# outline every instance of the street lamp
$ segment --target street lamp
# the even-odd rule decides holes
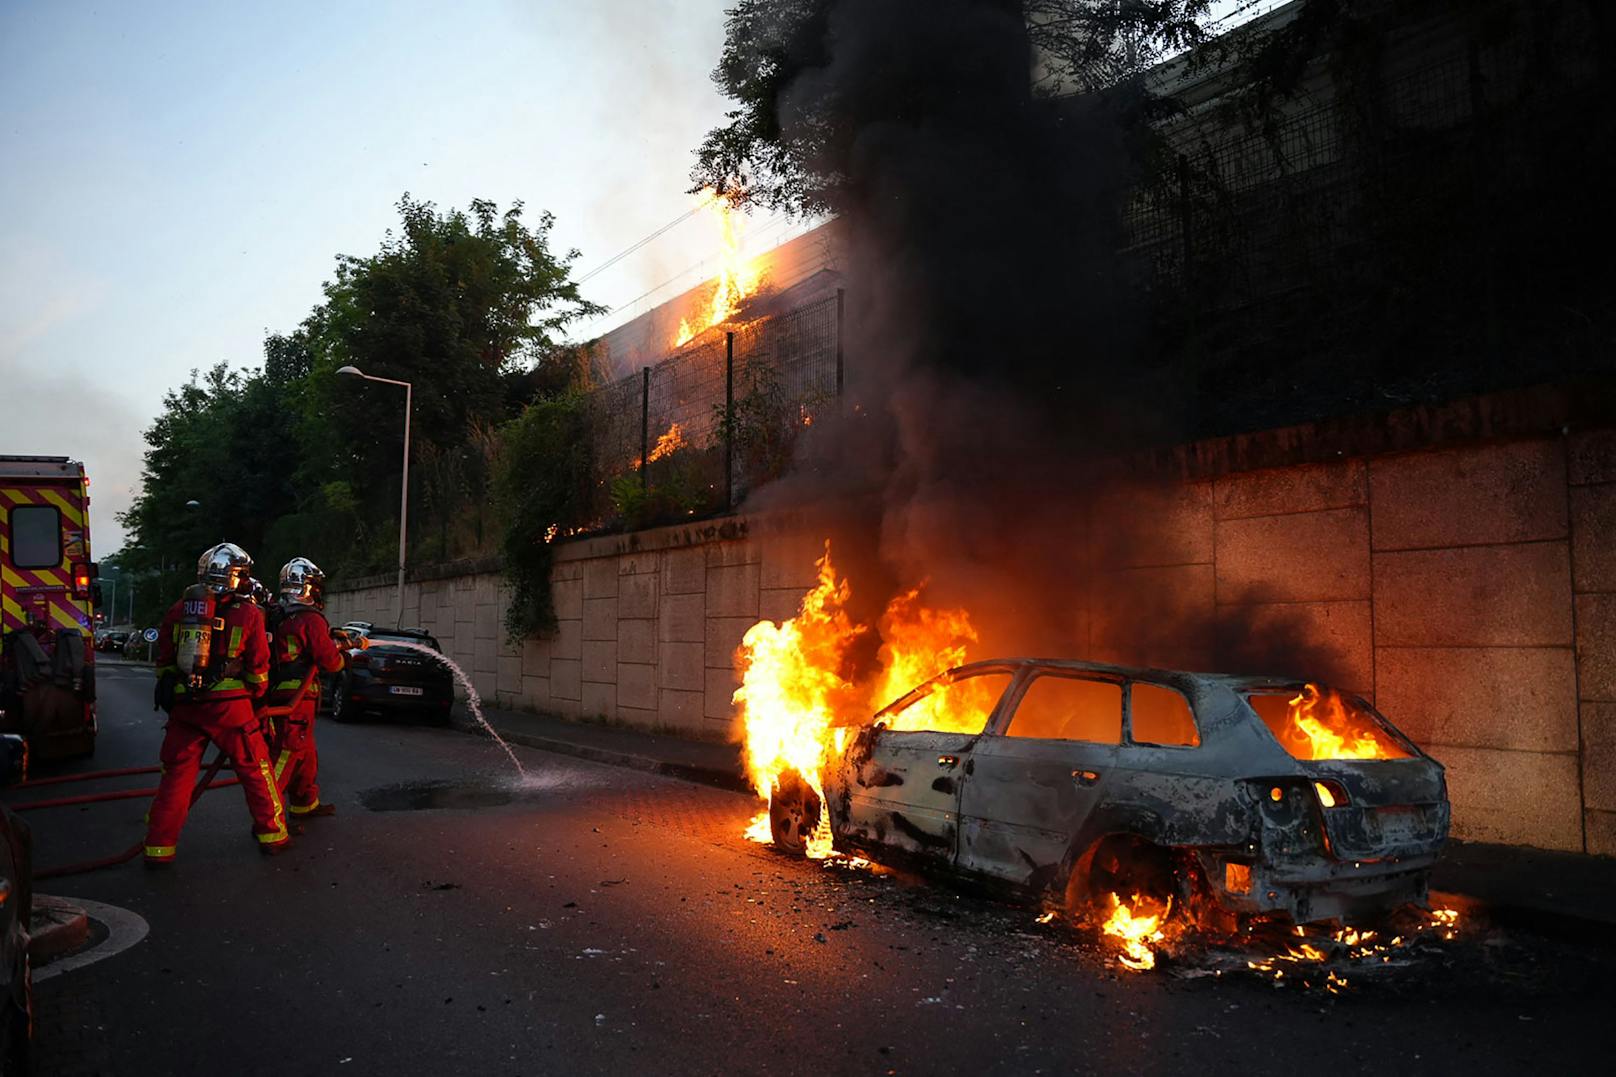
[[[403,465],[401,488],[401,500],[398,553],[397,595],[396,599],[397,625],[402,628],[403,617],[406,553],[406,536],[408,497],[410,424],[412,405],[412,384],[406,381],[384,378],[366,374],[353,365],[345,365],[335,372],[340,375],[353,376],[375,382],[404,387],[406,391],[406,400],[404,424]]]

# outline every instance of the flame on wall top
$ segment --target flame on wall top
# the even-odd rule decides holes
[[[720,232],[720,267],[711,296],[703,310],[681,320],[674,346],[681,347],[705,330],[729,321],[737,314],[743,301],[757,292],[761,278],[761,266],[754,260],[745,259],[742,255],[737,220],[739,213],[730,200],[709,189],[702,192],[703,204],[715,218]]]

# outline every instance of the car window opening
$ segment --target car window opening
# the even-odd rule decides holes
[[[1135,681],[1130,686],[1130,733],[1133,742],[1160,746],[1193,747],[1201,743],[1189,702],[1180,692],[1163,686]]]
[[[1299,690],[1252,692],[1245,695],[1249,704],[1273,736],[1292,757],[1301,760],[1349,759],[1354,760],[1411,758],[1412,754],[1387,728],[1381,717],[1364,703],[1335,691],[1310,684]]]
[[[1006,733],[1011,737],[1082,741],[1112,745],[1121,743],[1122,686],[1114,682],[1044,675],[1034,680],[1023,695]]]
[[[889,730],[900,732],[944,732],[974,735],[981,733],[1011,678],[1010,673],[992,672],[939,681],[934,689],[899,711],[885,716],[882,720]]]

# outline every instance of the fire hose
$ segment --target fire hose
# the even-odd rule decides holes
[[[121,852],[100,858],[51,867],[34,873],[35,881],[85,873],[119,865],[134,859],[143,852],[143,842],[138,842]],[[157,789],[147,788],[63,797],[11,806],[17,812],[154,796]],[[21,783],[16,789],[147,774],[161,772],[161,765],[107,770],[46,778]],[[214,781],[227,756],[219,749],[190,793],[190,802],[193,806],[207,790],[239,785],[239,778]],[[311,668],[294,696],[286,704],[267,707],[254,711],[259,719],[289,716],[309,691],[319,672]]]

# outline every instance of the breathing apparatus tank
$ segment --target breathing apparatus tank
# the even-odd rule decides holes
[[[198,582],[188,587],[183,596],[176,643],[175,660],[180,673],[194,690],[213,678],[210,671],[225,658],[225,648],[218,639],[225,626],[220,608],[227,596],[250,593],[252,560],[241,548],[230,543],[220,543],[202,554],[198,561]]]
[[[224,628],[223,619],[218,616],[218,600],[213,591],[199,582],[187,588],[183,596],[176,643],[175,664],[193,690],[203,686],[215,652],[214,636]]]

